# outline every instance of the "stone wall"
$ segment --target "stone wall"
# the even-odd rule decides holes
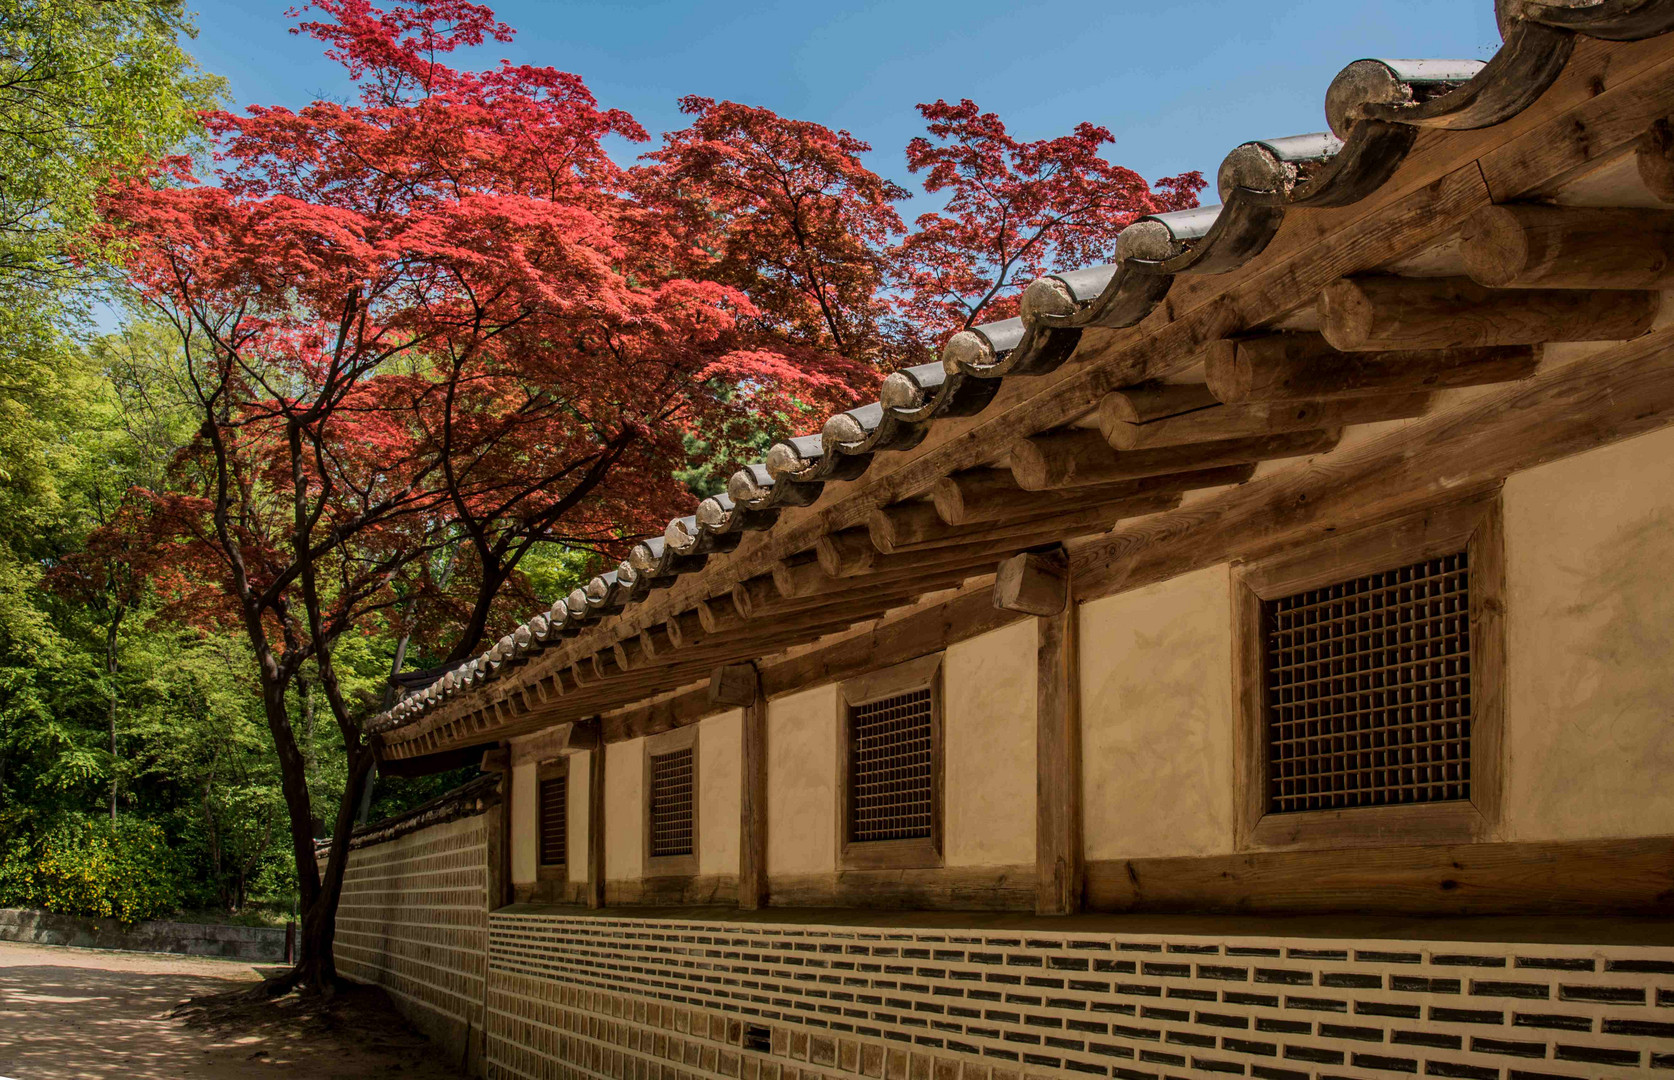
[[[449,1058],[479,1076],[482,1062],[484,980],[491,879],[500,809],[496,802],[466,816],[406,832],[395,830],[392,838],[360,846],[351,852],[338,919],[335,955],[339,973],[348,978],[381,986],[404,1015],[442,1048]]]
[[[284,961],[287,932],[283,927],[258,927],[145,920],[127,927],[111,917],[102,919],[55,914],[31,909],[0,909],[0,940],[38,944],[132,951],[160,952],[270,962]]]
[[[1131,1078],[1226,1075],[1276,1080],[1414,1074],[1484,1080],[1617,1076],[1674,1068],[1674,948],[1069,932],[921,929],[620,918],[505,911],[491,917],[488,1014],[490,1078],[769,1077],[779,1080],[849,1076],[999,1080],[1080,1075]]]

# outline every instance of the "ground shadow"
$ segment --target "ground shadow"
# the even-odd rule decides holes
[[[87,1078],[237,1080],[278,1075],[339,1080],[369,1077],[455,1078],[461,1075],[437,1062],[437,1048],[408,1028],[381,993],[357,987],[326,1009],[290,998],[271,1003],[251,1001],[242,993],[259,984],[258,972],[247,964],[0,944],[0,1076],[21,1080],[81,1080]]]

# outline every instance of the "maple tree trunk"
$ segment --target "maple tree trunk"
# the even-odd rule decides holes
[[[337,913],[355,814],[374,756],[370,748],[349,749],[345,788],[341,794],[327,857],[322,869],[316,855],[312,808],[307,777],[307,759],[295,740],[286,703],[287,687],[276,677],[277,666],[270,654],[261,656],[264,707],[277,752],[295,862],[301,915],[295,968],[269,981],[264,988],[268,994],[279,994],[298,986],[307,992],[331,994],[338,984],[333,953]]]

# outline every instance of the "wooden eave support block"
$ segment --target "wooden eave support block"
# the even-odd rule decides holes
[[[1539,364],[1536,348],[1530,345],[1448,350],[1407,350],[1345,353],[1333,348],[1321,335],[1309,333],[1277,333],[1237,341],[1225,340],[1214,343],[1205,354],[1207,387],[1218,400],[1229,403],[1322,401],[1445,389],[1512,381],[1531,375]]]
[[[1321,292],[1321,333],[1332,346],[1342,351],[1371,351],[1401,349],[1445,349],[1532,344],[1555,341],[1615,341],[1635,338],[1649,330],[1660,308],[1660,294],[1652,291],[1587,289],[1488,289],[1467,278],[1413,278],[1376,276],[1336,280]]]
[[[711,674],[708,691],[708,699],[713,704],[740,707],[754,703],[759,693],[760,683],[759,675],[754,664],[748,662],[717,666]]]
[[[1036,616],[1052,616],[1063,612],[1069,602],[1069,561],[1066,553],[1060,546],[1049,551],[1023,552],[999,563],[994,588],[994,605],[998,608]]]

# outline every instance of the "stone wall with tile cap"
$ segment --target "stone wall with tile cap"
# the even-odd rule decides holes
[[[450,1060],[478,1070],[482,1055],[483,974],[487,947],[490,830],[498,828],[500,808],[496,804],[486,811],[352,850],[344,880],[334,952],[339,973],[349,979],[381,986],[406,1018],[441,1046]]]
[[[1674,1068],[1674,948],[947,930],[642,919],[505,912],[491,916],[488,1014],[491,1077],[738,1077],[792,1080],[845,1076],[946,1078],[1249,1076],[1268,1080],[1419,1075],[1488,1080],[1647,1075]]]

